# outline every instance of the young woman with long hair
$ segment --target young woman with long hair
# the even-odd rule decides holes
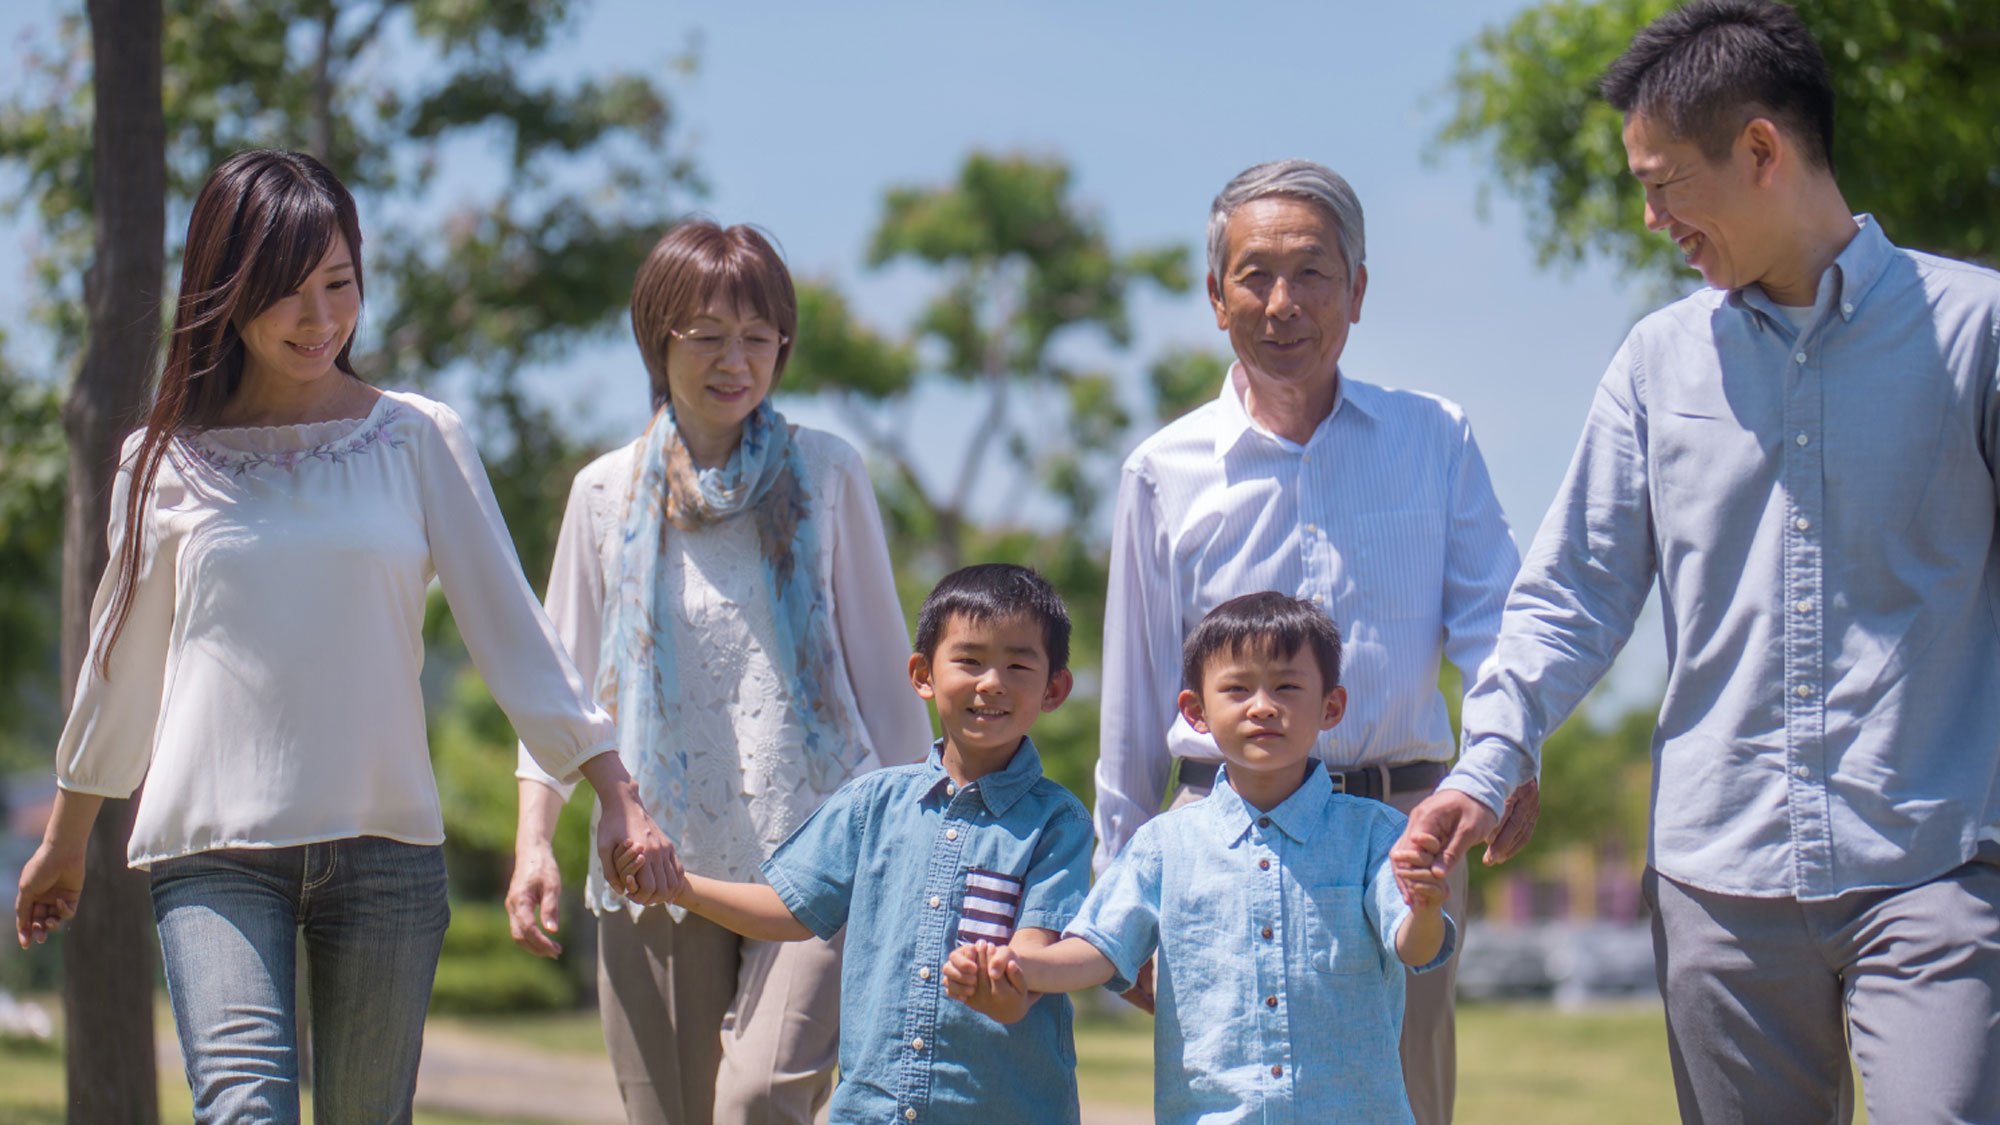
[[[426,588],[438,578],[476,665],[544,770],[593,783],[604,807],[599,847],[628,841],[646,850],[649,868],[624,889],[644,902],[659,899],[679,878],[671,847],[641,807],[605,714],[594,702],[526,585],[481,463],[456,414],[426,397],[377,390],[356,377],[349,355],[362,301],[361,237],[352,196],[322,164],[301,154],[252,150],[213,171],[192,208],[175,322],[149,420],[126,443],[112,498],[111,558],[92,609],[92,646],[57,753],[58,800],[42,845],[22,873],[15,909],[20,942],[43,940],[76,912],[83,885],[85,839],[103,799],[128,797],[144,782],[130,841],[130,865],[148,870],[171,1000],[199,1121],[299,1120],[294,949],[302,932],[311,1005],[315,1116],[320,1123],[409,1121],[426,1004],[448,915],[438,795],[428,756],[419,679]]]

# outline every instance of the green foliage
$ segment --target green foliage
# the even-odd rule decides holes
[[[1897,242],[1957,257],[1994,261],[2000,250],[2000,22],[2000,5],[1954,0],[1802,0],[1795,6],[1829,58],[1836,94],[1835,162],[1846,198],[1857,210],[1873,212]],[[1642,25],[1672,8],[1672,0],[1548,0],[1485,32],[1463,49],[1448,88],[1455,109],[1439,141],[1473,146],[1488,156],[1494,181],[1527,205],[1532,237],[1541,263],[1573,265],[1592,255],[1606,256],[1635,272],[1662,279],[1684,273],[1670,242],[1643,229],[1641,191],[1626,169],[1619,116],[1596,93],[1596,80]]]
[[[1221,379],[1233,361],[1233,356],[1201,348],[1181,347],[1170,350],[1159,357],[1148,367],[1148,380],[1154,395],[1156,420],[1164,425],[1202,404],[1215,399],[1219,392]]]
[[[455,901],[437,969],[430,1004],[430,1011],[459,1014],[563,1009],[574,1005],[578,996],[577,984],[558,963],[526,954],[512,943],[507,913],[496,901]]]
[[[56,391],[22,379],[0,360],[0,636],[7,639],[0,647],[0,772],[45,768],[60,725],[59,684],[60,577],[67,456]]]

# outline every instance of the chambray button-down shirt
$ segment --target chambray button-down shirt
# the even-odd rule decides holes
[[[1651,862],[1667,877],[1716,893],[1808,899],[1918,884],[1967,861],[2000,818],[2000,561],[1995,549],[2000,430],[2000,273],[1894,247],[1869,217],[1858,216],[1859,232],[1823,276],[1802,333],[1758,288],[1701,292],[1644,318],[1629,334],[1598,388],[1575,459],[1509,597],[1495,663],[1464,703],[1468,750],[1444,785],[1498,807],[1513,785],[1537,770],[1540,744],[1604,671],[1628,635],[1657,573],[1661,585],[1670,673],[1654,741]]]
[[[873,771],[841,787],[762,867],[767,880],[798,920],[824,939],[847,927],[843,957],[839,1082],[829,1112],[835,1122],[1077,1122],[1078,1116],[1071,1002],[1063,995],[1042,996],[1019,1023],[1005,1027],[944,995],[941,970],[956,941],[969,870],[1022,881],[1016,926],[1062,931],[1088,890],[1091,824],[1079,800],[1042,774],[1038,752],[1025,737],[1008,766],[961,789],[945,774],[937,745],[925,762]]]
[[[1162,429],[1135,449],[1123,466],[1113,525],[1104,648],[1104,682],[1096,811],[1101,867],[1164,801],[1171,755],[1219,762],[1212,738],[1194,731],[1177,713],[1183,640],[1206,613],[1229,598],[1269,589],[1312,600],[1341,627],[1350,704],[1345,721],[1320,737],[1314,756],[1339,767],[1450,759],[1454,748],[1448,710],[1436,684],[1440,658],[1450,659],[1470,685],[1490,654],[1519,557],[1466,416],[1454,403],[1426,394],[1377,386],[1341,373],[1335,406],[1303,446],[1260,428],[1244,408],[1241,364],[1236,364],[1215,399]]]
[[[1398,1049],[1404,1004],[1404,968],[1394,951],[1395,934],[1408,914],[1387,859],[1406,819],[1387,804],[1334,792],[1325,770],[1314,768],[1300,789],[1266,814],[1254,809],[1228,785],[1226,768],[1210,796],[1144,823],[1098,882],[1065,935],[1082,937],[1111,960],[1118,974],[1107,987],[1123,992],[1156,948],[1155,1087],[1156,1121],[1222,1122],[1411,1121]],[[1447,934],[1440,955],[1416,972],[1439,966],[1456,948],[1456,929],[1446,916]]]

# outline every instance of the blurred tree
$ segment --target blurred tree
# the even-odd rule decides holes
[[[1071,196],[1071,170],[1059,159],[974,152],[948,185],[891,187],[867,255],[871,268],[906,262],[930,269],[938,286],[904,340],[883,336],[855,320],[839,293],[825,284],[802,285],[800,330],[783,389],[830,399],[885,477],[876,479],[901,587],[911,605],[943,574],[968,561],[1012,561],[1036,567],[1063,593],[1077,627],[1071,649],[1080,687],[1070,704],[1037,723],[1036,740],[1051,776],[1088,800],[1096,734],[1095,678],[1106,580],[1102,544],[1090,531],[1131,423],[1110,372],[1073,366],[1055,355],[1057,337],[1086,328],[1117,350],[1131,343],[1126,299],[1136,284],[1182,293],[1190,285],[1185,246],[1162,246],[1122,252],[1113,248],[1101,219]],[[913,394],[927,383],[952,386],[974,423],[969,437],[941,463],[920,464],[911,413]],[[1026,515],[1038,500],[1048,505],[1053,527]]]
[[[1148,380],[1153,392],[1156,420],[1163,425],[1218,396],[1222,379],[1234,361],[1233,354],[1192,347],[1180,347],[1168,350],[1148,367]]]
[[[1800,0],[1794,5],[1822,47],[1832,68],[1837,108],[1834,160],[1846,198],[1857,210],[1872,212],[1898,243],[1961,258],[2000,261],[2000,4],[1951,0]],[[1571,265],[1597,253],[1663,281],[1684,273],[1670,242],[1643,229],[1640,186],[1627,172],[1619,115],[1597,95],[1596,81],[1642,25],[1673,7],[1673,0],[1550,0],[1527,9],[1463,47],[1448,90],[1455,109],[1438,140],[1473,146],[1488,156],[1498,186],[1527,204],[1532,236],[1541,262]]]
[[[68,455],[61,426],[61,396],[54,387],[26,380],[0,359],[0,635],[8,639],[0,648],[0,777],[9,772],[45,768],[60,722],[60,565]]]

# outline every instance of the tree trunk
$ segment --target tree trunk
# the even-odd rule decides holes
[[[154,360],[164,268],[166,171],[162,87],[162,0],[88,0],[94,59],[94,125],[95,259],[84,280],[90,338],[63,413],[70,449],[62,592],[63,697],[71,697],[88,649],[90,600],[107,560],[108,498],[123,435],[142,420]],[[133,802],[107,800],[88,841],[86,895],[64,938],[64,997],[70,1122],[157,1125],[158,1109],[152,1014],[154,943],[146,879],[125,865]]]

